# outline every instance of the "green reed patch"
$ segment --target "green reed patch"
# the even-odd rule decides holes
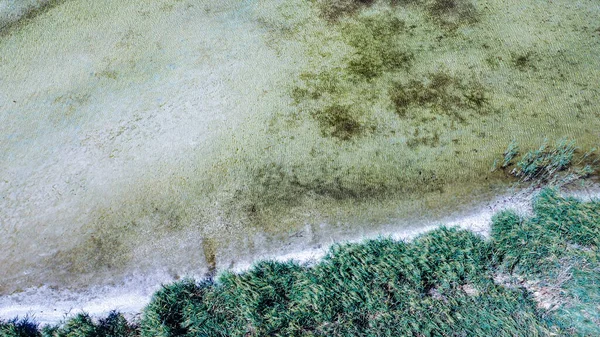
[[[587,247],[593,251],[597,249],[600,243],[600,202],[595,201],[585,203],[573,198],[563,198],[554,189],[544,189],[535,198],[533,206],[536,215],[530,219],[523,218],[510,211],[506,211],[496,214],[492,221],[492,237],[495,242],[495,256],[502,261],[501,266],[512,273],[517,268],[521,272],[529,274],[546,270],[560,266],[562,258],[579,254],[582,247]]]
[[[569,181],[590,175],[596,170],[598,161],[594,154],[595,149],[582,154],[579,148],[575,147],[575,141],[560,140],[551,148],[546,141],[536,150],[529,151],[520,157],[516,163],[512,161],[520,154],[518,144],[514,141],[511,142],[505,152],[501,167],[502,169],[506,170],[510,167],[509,173],[523,181],[529,181],[548,182],[552,180],[556,181],[561,179]],[[566,174],[560,175],[561,172],[566,172]]]
[[[177,326],[170,331],[186,331],[188,336],[277,336],[348,336],[352,335],[383,336],[424,334],[444,335],[476,333],[480,335],[494,333],[500,336],[510,336],[522,331],[524,336],[541,336],[545,328],[533,301],[520,290],[508,290],[493,283],[490,250],[487,243],[472,233],[455,229],[443,228],[420,237],[413,243],[398,242],[388,239],[371,240],[362,244],[344,244],[334,246],[322,261],[311,267],[293,263],[261,262],[248,272],[240,274],[224,273],[209,290],[219,296],[207,298],[197,295],[207,287],[201,285],[193,286],[187,281],[168,287],[185,289],[176,293],[186,295],[177,301],[187,308],[166,304],[170,297],[156,296],[148,307],[158,311],[163,322],[170,322],[173,317],[181,317]],[[152,324],[162,324],[160,320],[144,319],[142,323],[142,331],[153,328]],[[217,330],[205,330],[210,325]],[[472,321],[473,316],[479,317],[479,321]]]
[[[535,215],[530,218],[523,218],[512,212],[503,212],[494,216],[492,226],[492,243],[495,251],[494,258],[499,273],[516,275],[530,291],[545,295],[538,295],[538,302],[543,306],[553,307],[553,311],[548,315],[549,323],[554,330],[560,331],[560,335],[585,336],[598,335],[600,331],[600,318],[597,307],[600,302],[600,291],[598,285],[600,229],[600,201],[582,202],[574,198],[561,197],[555,189],[545,189],[535,197],[533,205]]]
[[[1,336],[128,336],[392,336],[415,335],[458,336],[545,336],[549,335],[574,336],[598,335],[600,328],[597,306],[600,300],[599,281],[598,239],[600,235],[600,201],[585,202],[560,196],[556,189],[544,189],[534,200],[534,216],[526,218],[509,211],[497,213],[493,218],[491,240],[487,240],[469,231],[443,227],[417,237],[412,243],[381,238],[360,243],[335,244],[324,258],[312,265],[289,262],[262,261],[248,271],[239,274],[228,272],[220,275],[217,280],[208,279],[198,282],[189,279],[166,285],[156,293],[145,309],[139,326],[129,323],[116,311],[96,322],[85,314],[79,314],[59,326],[39,328],[35,322],[28,318],[0,323]],[[501,275],[509,275],[520,283],[502,281]]]
[[[40,336],[39,328],[39,324],[35,322],[35,320],[28,316],[20,319],[18,318],[6,321],[0,321],[0,336],[15,337],[27,337]]]
[[[87,313],[81,313],[69,319],[60,326],[45,326],[40,330],[30,334],[16,335],[7,334],[2,336],[10,337],[15,336],[29,336],[52,337],[130,337],[139,336],[138,325],[129,323],[122,314],[112,310],[105,318],[95,321]]]

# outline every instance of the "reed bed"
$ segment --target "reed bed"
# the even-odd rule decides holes
[[[600,318],[597,308],[600,302],[598,246],[600,242],[600,201],[585,202],[561,196],[556,189],[546,188],[533,201],[534,216],[525,218],[511,211],[500,212],[493,217],[491,238],[487,240],[469,231],[443,227],[422,235],[410,242],[397,241],[384,237],[359,243],[335,244],[323,259],[314,263],[262,261],[246,272],[238,273],[224,272],[215,279],[210,278],[199,281],[188,279],[165,285],[155,294],[137,322],[127,322],[121,313],[113,312],[104,319],[94,320],[83,312],[60,325],[40,327],[32,318],[14,319],[0,323],[0,336],[46,336],[50,337],[119,336],[388,336],[590,336],[600,334]]]

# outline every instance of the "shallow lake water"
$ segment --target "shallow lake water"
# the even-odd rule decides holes
[[[1,22],[8,22],[0,33],[0,296],[39,290],[70,291],[143,282],[148,285],[189,276],[202,277],[222,270],[240,268],[259,258],[328,247],[332,242],[414,230],[474,211],[516,190],[506,170],[490,170],[513,139],[524,152],[561,139],[574,140],[582,153],[600,144],[600,6],[597,1],[451,1],[452,7],[439,0],[401,1],[392,6],[384,0],[331,15],[325,1],[291,0],[155,1],[71,0],[45,3],[0,1]]]

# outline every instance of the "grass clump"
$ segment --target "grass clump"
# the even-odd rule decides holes
[[[508,167],[511,163],[514,158],[519,154],[519,147],[516,141],[512,140],[507,149],[504,153],[504,159],[502,164],[501,167],[504,168]]]
[[[579,150],[575,145],[575,141],[559,140],[554,147],[549,147],[546,140],[537,150],[529,151],[520,157],[520,158],[515,164],[513,161],[519,153],[519,149],[518,144],[514,141],[510,143],[504,154],[502,169],[506,169],[512,166],[509,173],[523,181],[534,181],[546,183],[551,181],[558,182],[568,182],[592,174],[597,161],[592,155],[594,149],[576,158],[576,155]],[[559,172],[567,171],[567,175],[560,175]]]
[[[494,258],[499,274],[509,274],[516,278],[518,282],[535,295],[539,306],[551,309],[547,314],[548,323],[556,334],[567,336],[590,336],[600,334],[600,318],[597,307],[600,302],[600,293],[598,273],[600,267],[598,250],[600,241],[600,201],[582,202],[573,198],[566,198],[559,195],[557,189],[545,189],[535,198],[533,206],[536,215],[530,218],[522,218],[512,212],[503,212],[494,216],[492,226],[492,241],[495,252]]]
[[[527,152],[516,165],[513,174],[518,177],[520,177],[525,181],[537,178],[545,179],[557,172],[567,169],[572,163],[574,153],[576,148],[573,141],[559,141],[553,149],[549,149],[545,142],[538,150]]]
[[[39,330],[39,324],[35,322],[32,318],[27,316],[21,319],[17,318],[7,321],[0,321],[0,336],[13,337],[35,337],[42,336]]]

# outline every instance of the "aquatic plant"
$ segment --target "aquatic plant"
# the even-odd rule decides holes
[[[336,25],[335,29],[339,29],[344,42],[348,45],[350,51],[340,64],[332,67],[308,71],[302,73],[297,84],[291,91],[291,96],[298,107],[300,116],[309,116],[316,121],[323,136],[347,141],[374,130],[378,127],[367,122],[373,113],[364,102],[377,99],[378,94],[372,83],[384,74],[404,71],[409,68],[413,59],[413,54],[402,42],[402,37],[408,30],[403,21],[390,11],[367,14],[361,14]]]
[[[364,78],[370,80],[380,75],[385,71],[391,71],[408,68],[413,58],[412,54],[402,43],[402,34],[406,33],[408,28],[405,27],[405,23],[390,12],[385,12],[377,15],[369,15],[359,16],[354,20],[349,21],[344,24],[342,28],[343,35],[349,45],[353,47],[355,51],[348,61],[348,69],[350,73]]]
[[[430,16],[435,20],[441,24],[452,29],[457,27],[462,24],[470,24],[475,23],[478,19],[476,7],[470,0],[433,0],[428,2],[426,6]]]
[[[475,81],[465,82],[442,71],[427,74],[426,79],[420,80],[412,79],[405,83],[399,81],[394,83],[389,90],[388,94],[391,101],[398,116],[403,118],[408,117],[408,113],[413,107],[426,108],[450,117],[458,122],[464,123],[466,120],[465,112],[470,111],[474,111],[481,115],[487,114],[487,110],[488,96],[487,91],[481,83]]]
[[[42,335],[39,331],[39,324],[35,322],[35,320],[28,316],[20,319],[18,317],[11,320],[5,321],[0,321],[0,336],[13,337],[37,337]]]
[[[353,113],[351,106],[332,105],[321,110],[318,110],[313,113],[313,116],[318,122],[323,134],[326,136],[330,135],[341,140],[348,140],[357,135],[361,132],[362,126],[356,117],[357,113]]]
[[[355,11],[364,6],[368,6],[374,2],[374,0],[318,0],[318,5],[324,18],[331,21],[335,21],[341,17],[349,14]]]
[[[512,65],[520,71],[525,71],[528,69],[535,69],[535,66],[533,65],[534,53],[530,51],[529,51],[525,53],[513,53],[511,56]]]

